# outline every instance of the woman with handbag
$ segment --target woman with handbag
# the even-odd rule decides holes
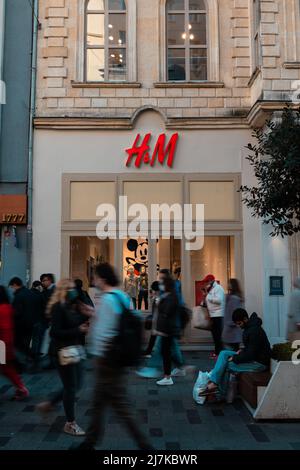
[[[242,341],[242,331],[232,320],[232,315],[235,310],[243,307],[243,296],[238,279],[231,278],[228,283],[228,294],[226,295],[225,306],[224,321],[224,325],[223,329],[222,336],[223,343],[226,349],[230,349],[237,352],[240,348],[240,344]]]
[[[64,388],[59,392],[49,401],[42,403],[37,406],[37,410],[41,412],[46,412],[51,410],[55,404],[62,400],[66,416],[67,421],[64,427],[64,432],[76,436],[82,436],[86,434],[77,424],[75,418],[75,406],[76,392],[80,389],[82,377],[82,360],[85,354],[84,352],[85,336],[88,331],[87,315],[89,307],[83,307],[78,300],[78,294],[73,281],[67,280],[62,280],[57,284],[56,289],[48,305],[47,310],[51,323],[50,335],[51,339],[50,350],[54,357],[58,372]]]

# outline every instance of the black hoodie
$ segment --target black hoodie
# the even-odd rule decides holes
[[[262,320],[258,317],[256,313],[253,313],[246,324],[244,329],[243,336],[243,342],[245,347],[240,354],[233,356],[233,362],[237,364],[244,363],[253,362],[253,361],[269,366],[270,362],[271,354],[271,350],[269,341],[265,332],[261,325],[262,325]]]

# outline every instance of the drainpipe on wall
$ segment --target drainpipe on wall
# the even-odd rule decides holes
[[[36,88],[37,66],[37,48],[39,24],[38,17],[39,10],[38,7],[38,0],[34,0],[33,9],[33,29],[32,50],[31,73],[30,111],[29,124],[29,135],[28,158],[28,180],[27,187],[28,209],[27,234],[27,255],[26,278],[27,285],[31,280],[32,243],[32,238],[33,234],[32,229],[32,215],[33,193],[33,145],[34,123],[36,100]]]
[[[4,43],[5,35],[4,37],[5,27],[5,0],[0,0],[0,130],[1,128],[1,105],[6,103],[6,101],[5,84],[3,80],[3,70],[4,48]]]

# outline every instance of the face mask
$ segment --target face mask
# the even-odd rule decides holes
[[[73,289],[68,291],[67,296],[68,301],[72,302],[73,301],[77,299],[78,295],[78,293],[76,289]]]
[[[165,287],[164,283],[160,282],[159,284],[159,288],[161,292],[165,292]]]

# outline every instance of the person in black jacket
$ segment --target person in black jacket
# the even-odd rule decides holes
[[[262,326],[262,320],[253,312],[249,319],[247,311],[241,308],[237,308],[232,315],[232,319],[235,324],[243,330],[243,339],[244,349],[240,350],[236,352],[227,350],[221,352],[214,368],[210,373],[210,380],[206,390],[200,394],[205,395],[213,393],[218,389],[222,395],[226,395],[228,384],[229,373],[250,372],[259,372],[268,369],[270,365],[271,353],[271,348],[266,334]]]
[[[82,375],[82,366],[81,361],[75,364],[61,365],[59,357],[59,352],[63,349],[72,346],[77,348],[84,345],[85,341],[85,336],[88,330],[87,315],[87,310],[83,312],[81,305],[77,300],[78,294],[73,282],[69,280],[61,280],[57,285],[54,293],[47,307],[47,313],[50,319],[51,325],[50,335],[52,343],[50,349],[52,354],[54,354],[58,372],[63,385],[63,390],[59,392],[50,400],[42,403],[37,406],[38,412],[46,412],[51,410],[55,404],[62,400],[64,407],[67,420],[63,431],[76,437],[85,435],[84,431],[77,424],[75,418],[75,405],[76,391],[78,391],[81,385]]]
[[[30,290],[35,300],[35,307],[33,316],[34,326],[33,324],[32,344],[31,349],[34,363],[33,364],[32,372],[36,372],[39,371],[39,366],[41,349],[44,332],[44,300],[42,284],[37,280],[32,283],[32,286]]]
[[[173,385],[174,383],[171,377],[172,355],[171,351],[172,347],[173,338],[180,336],[180,331],[178,325],[177,319],[179,302],[176,293],[174,280],[170,277],[164,277],[160,282],[160,288],[162,292],[158,306],[158,315],[157,319],[156,332],[158,336],[161,336],[161,351],[163,359],[164,374],[164,378],[158,381],[157,380],[157,385],[163,386],[164,385]],[[176,364],[180,367],[182,365]]]
[[[89,306],[94,307],[94,306],[93,302],[88,293],[88,292],[83,289],[83,283],[81,279],[75,279],[74,284],[75,282],[75,287],[78,293],[78,300],[83,303]]]
[[[12,305],[14,310],[15,343],[16,349],[26,356],[26,363],[32,357],[32,353],[30,347],[33,331],[35,313],[37,309],[37,305],[35,297],[30,290],[25,287],[21,279],[16,276],[9,281],[9,286],[14,292],[14,296]]]

